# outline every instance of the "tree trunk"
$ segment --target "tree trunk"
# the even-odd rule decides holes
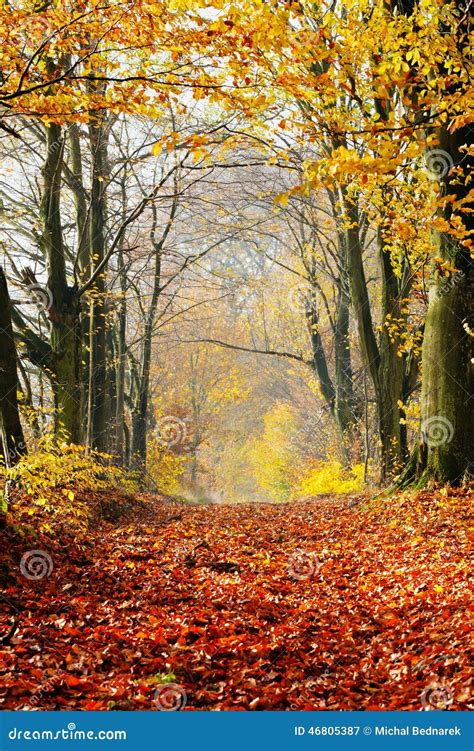
[[[52,327],[51,336],[51,345],[53,353],[54,375],[52,386],[55,400],[56,432],[60,432],[65,439],[73,443],[79,443],[81,435],[81,392],[80,373],[81,331],[79,315],[79,304],[75,292],[71,289],[71,296],[63,305],[60,321]]]
[[[355,402],[349,331],[350,321],[350,298],[348,286],[349,282],[346,276],[345,270],[341,270],[338,295],[334,335],[335,361],[335,417],[344,440],[350,450],[354,450],[354,440],[358,431],[357,420],[357,411]]]
[[[474,272],[469,250],[456,239],[446,234],[438,234],[434,237],[437,255],[453,264],[459,270],[448,283],[445,276],[438,278],[434,268],[422,350],[421,430],[417,472],[422,484],[429,480],[455,484],[461,483],[464,477],[474,472],[474,382],[473,373],[474,353],[473,320],[474,298]],[[443,128],[438,134],[441,149],[445,151],[454,165],[461,165],[464,176],[454,175],[452,170],[443,179],[443,194],[455,196],[456,201],[464,200],[470,188],[468,175],[473,173],[474,159],[459,149],[465,144],[473,146],[472,128],[466,127],[452,133]],[[473,213],[464,213],[463,220],[466,232],[474,232]],[[450,218],[450,208],[443,213],[446,219]]]
[[[395,320],[407,319],[402,310],[402,299],[408,296],[409,286],[404,273],[400,276],[395,273],[389,253],[385,251],[382,234],[380,229],[378,235],[379,256],[382,273],[382,330],[379,343],[380,360],[379,365],[379,379],[380,401],[378,408],[379,430],[381,445],[381,457],[382,461],[381,474],[384,480],[389,479],[403,467],[408,457],[408,451],[405,426],[400,423],[404,416],[403,403],[405,384],[406,356],[399,352],[399,341],[391,336],[385,324],[389,315]]]
[[[131,450],[133,463],[140,467],[146,467],[147,451],[147,432],[149,397],[149,387],[152,343],[152,320],[149,320],[145,326],[143,350],[138,392],[136,404],[132,414],[132,443]]]
[[[384,251],[381,237],[379,237],[379,253],[382,275],[382,297],[381,316],[383,329],[378,343],[375,334],[365,274],[360,237],[360,221],[358,208],[356,203],[347,199],[343,191],[345,211],[349,224],[346,235],[349,257],[348,269],[351,286],[351,299],[356,318],[363,363],[372,380],[376,404],[381,455],[380,482],[385,482],[399,471],[407,457],[406,432],[400,421],[404,414],[403,409],[400,405],[404,398],[406,381],[406,369],[407,357],[399,357],[397,340],[392,341],[384,324],[389,313],[395,318],[402,318],[401,303],[409,288],[407,279],[396,276],[389,254]]]
[[[43,226],[41,245],[47,259],[48,271],[48,286],[39,295],[42,306],[47,310],[51,324],[50,339],[53,374],[52,381],[55,404],[55,424],[56,432],[61,432],[67,440],[78,443],[80,432],[80,313],[77,286],[69,287],[67,283],[65,256],[60,215],[61,183],[64,142],[61,127],[53,123],[47,129],[47,151],[43,171],[43,191],[40,210]]]
[[[138,380],[138,389],[137,398],[132,415],[132,443],[131,447],[132,461],[139,466],[146,467],[147,453],[147,437],[149,401],[149,387],[154,324],[161,290],[162,251],[174,221],[178,203],[176,197],[172,203],[168,220],[158,241],[156,235],[158,224],[158,215],[155,203],[151,207],[153,219],[150,234],[150,238],[153,244],[155,256],[155,260],[153,276],[153,289],[151,301],[146,315],[143,339],[143,346],[140,373]]]
[[[115,444],[115,454],[119,463],[123,465],[125,461],[125,437],[124,433],[125,413],[125,391],[126,361],[126,341],[127,319],[127,305],[126,301],[127,279],[124,264],[123,250],[120,244],[118,255],[118,260],[117,264],[122,294],[119,305],[117,333],[116,358],[115,366],[116,368],[116,401],[115,424],[116,431]]]
[[[353,389],[349,334],[349,310],[347,294],[340,283],[338,307],[334,329],[335,355],[335,375],[334,382],[331,376],[321,335],[319,329],[319,314],[317,306],[317,288],[313,290],[306,303],[306,318],[311,341],[313,360],[313,369],[317,377],[322,395],[336,424],[341,440],[341,454],[345,463],[350,465],[350,452],[355,424],[353,397]]]
[[[15,464],[26,451],[26,447],[19,415],[18,402],[17,398],[19,383],[17,368],[17,356],[13,333],[11,314],[11,306],[6,279],[3,268],[0,267],[0,406],[1,428],[4,458],[7,466]]]
[[[145,468],[146,464],[147,446],[147,426],[148,404],[147,396],[142,394],[139,400],[139,403],[132,413],[131,453],[133,466],[137,468]]]
[[[91,411],[91,442],[94,449],[104,452],[108,450],[107,400],[107,350],[106,327],[106,269],[102,269],[95,280],[92,292],[92,301],[90,307],[90,362],[91,374],[90,381],[91,393],[90,397]],[[106,128],[105,124],[93,121],[89,128],[89,132],[92,156],[92,171],[90,229],[90,254],[93,273],[103,261],[105,254],[105,230],[106,214],[104,186],[108,168]]]
[[[65,179],[72,191],[76,208],[77,256],[77,267],[80,284],[84,284],[90,276],[91,272],[90,240],[89,197],[84,185],[83,172],[83,161],[79,128],[77,124],[71,123],[68,128],[71,161],[69,170],[65,164]],[[81,390],[81,442],[88,443],[89,433],[89,393],[90,371],[89,338],[90,322],[88,314],[84,308],[81,315],[81,346],[82,360],[81,377],[82,381]]]

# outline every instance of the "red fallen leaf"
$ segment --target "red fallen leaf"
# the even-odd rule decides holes
[[[149,710],[161,679],[172,674],[187,695],[186,711],[205,709],[243,711],[266,709],[419,709],[422,688],[435,682],[453,691],[453,709],[469,709],[467,652],[471,634],[465,616],[468,543],[466,537],[468,497],[457,490],[443,495],[426,492],[410,499],[394,496],[389,503],[373,501],[367,509],[348,507],[345,499],[324,499],[274,508],[251,505],[171,509],[151,498],[149,509],[123,527],[103,524],[88,533],[87,562],[77,550],[77,542],[65,534],[55,552],[55,567],[66,571],[76,594],[72,599],[55,578],[42,588],[13,586],[8,598],[21,605],[21,619],[15,640],[3,648],[5,672],[0,674],[0,700],[7,709],[26,707],[35,691],[39,697],[37,709]],[[288,563],[295,550],[305,549],[326,559],[316,576],[301,579],[289,576]],[[205,541],[209,561],[235,561],[241,570],[238,577],[203,566],[185,567],[186,555]],[[10,560],[21,560],[21,546],[0,533],[0,565],[6,550]],[[51,540],[35,541],[35,547],[51,548]],[[66,666],[75,671],[55,681]],[[58,618],[68,620],[62,629],[57,628]],[[136,568],[125,565],[132,558]]]
[[[67,675],[63,677],[65,682],[69,687],[73,687],[82,686],[87,682],[80,679],[73,675]]]
[[[107,702],[102,700],[103,701],[91,701],[87,703],[84,707],[84,709],[90,711],[106,709],[107,707]]]
[[[68,626],[67,626],[62,630],[67,634],[73,636],[79,636],[81,635],[81,631],[75,628],[72,628]]]
[[[66,698],[59,695],[55,697],[55,704],[57,704],[60,706],[64,707],[68,707],[69,705],[69,699],[66,699]]]

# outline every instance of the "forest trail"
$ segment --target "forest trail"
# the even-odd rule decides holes
[[[176,696],[187,709],[419,709],[468,707],[469,625],[466,618],[468,557],[467,522],[469,496],[444,492],[366,501],[351,508],[343,497],[281,506],[190,506],[147,499],[139,509],[117,525],[101,523],[79,544],[67,536],[28,541],[28,548],[41,549],[51,557],[52,571],[39,580],[26,579],[18,569],[27,542],[9,538],[9,558],[2,557],[1,572],[7,579],[2,602],[11,610],[2,620],[0,702],[6,709],[168,709]],[[163,681],[174,684],[167,696]]]

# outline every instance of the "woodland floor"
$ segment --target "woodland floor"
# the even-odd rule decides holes
[[[348,503],[347,499],[323,498],[291,505],[186,506],[147,496],[119,522],[96,524],[82,544],[67,534],[27,540],[10,531],[0,532],[0,574],[3,578],[1,636],[0,704],[6,709],[79,709],[154,710],[153,697],[164,676],[183,688],[187,697],[186,709],[272,710],[293,709],[423,709],[421,697],[440,691],[447,709],[467,709],[469,704],[468,537],[469,494],[440,492]],[[55,564],[51,575],[38,581],[25,580],[18,568],[23,551],[33,548],[47,550]]]

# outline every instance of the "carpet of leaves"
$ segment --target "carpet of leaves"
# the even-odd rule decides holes
[[[186,506],[148,496],[139,501],[135,510],[119,522],[98,524],[80,542],[69,532],[34,539],[0,531],[0,577],[4,586],[0,600],[0,705],[6,709],[154,710],[153,698],[158,685],[170,678],[187,692],[186,710],[422,709],[420,697],[427,686],[449,691],[449,710],[470,708],[469,644],[472,624],[468,617],[468,517],[472,498],[467,491],[439,491],[348,503],[347,499],[324,498],[288,505]],[[18,570],[22,553],[31,548],[47,550],[55,566],[50,576],[37,581],[26,580]],[[302,573],[298,556],[306,557]]]

